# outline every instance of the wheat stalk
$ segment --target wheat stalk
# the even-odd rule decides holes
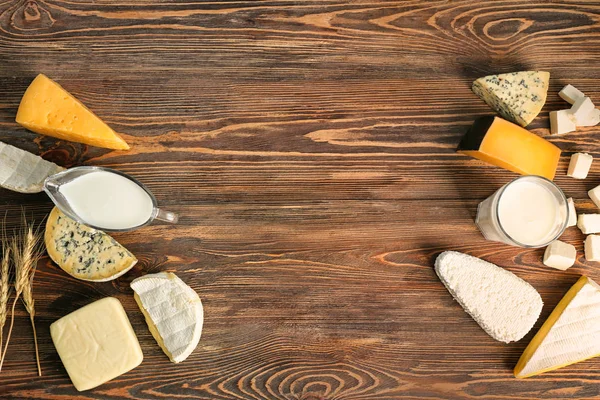
[[[0,362],[0,372],[5,358],[14,322],[14,310],[19,297],[23,294],[23,301],[27,310],[30,315],[34,336],[38,373],[41,377],[41,367],[39,361],[39,354],[37,342],[37,336],[34,321],[35,310],[32,294],[32,283],[37,263],[41,255],[40,248],[40,234],[38,230],[34,230],[32,225],[26,224],[25,230],[18,236],[13,238],[11,245],[12,254],[15,270],[15,280],[14,285],[16,294],[12,304],[11,315],[11,321],[5,345]]]
[[[11,266],[10,259],[10,253],[11,249],[3,239],[2,244],[2,257],[0,271],[0,357],[1,353],[3,340],[3,329],[5,325],[7,317],[7,308],[10,292],[9,278]]]

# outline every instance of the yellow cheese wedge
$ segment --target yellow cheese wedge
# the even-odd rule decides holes
[[[26,91],[21,101],[16,118],[16,122],[28,129],[39,134],[55,137],[61,139],[105,148],[123,150],[129,149],[129,145],[114,131],[77,99],[55,82],[41,73],[35,78]]]
[[[595,357],[600,356],[600,286],[586,276],[582,276],[570,289],[556,307],[522,354],[514,370],[515,378],[525,378],[560,368]]]
[[[484,117],[476,120],[459,144],[458,152],[523,175],[539,175],[550,180],[554,178],[560,157],[561,151],[558,147],[533,133],[517,125],[498,117]]]

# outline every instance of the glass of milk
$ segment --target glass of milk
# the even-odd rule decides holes
[[[44,181],[44,190],[60,210],[68,216],[77,221],[93,228],[108,231],[129,231],[147,225],[156,219],[170,223],[177,223],[178,218],[177,214],[159,209],[155,198],[149,190],[140,182],[128,175],[110,168],[87,166],[72,168],[49,177]]]
[[[479,204],[476,223],[483,235],[488,240],[502,242],[510,245],[533,248],[546,246],[561,236],[567,226],[569,213],[567,200],[560,188],[547,179],[539,176],[531,175],[517,178],[505,185],[488,198]]]

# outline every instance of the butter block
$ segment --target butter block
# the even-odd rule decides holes
[[[575,119],[570,110],[559,110],[550,112],[550,128],[551,134],[563,134],[575,131],[576,127]]]
[[[66,370],[73,384],[78,391],[88,390],[96,387],[129,371],[138,366],[143,361],[143,354],[136,336],[125,312],[118,298],[108,297],[92,303],[77,310],[54,322],[50,327],[51,337]]]
[[[600,214],[580,214],[578,217],[578,221],[577,225],[580,230],[585,234],[589,234],[596,233],[600,232]]]
[[[588,191],[588,195],[595,205],[600,208],[600,185]]]
[[[571,156],[570,163],[568,169],[567,176],[577,179],[585,179],[587,176],[592,164],[593,158],[592,156],[586,153],[576,153]]]
[[[589,97],[584,97],[576,100],[570,110],[576,121],[581,120],[585,118],[595,109],[595,105],[594,105]]]
[[[585,97],[584,93],[579,90],[573,86],[569,84],[568,84],[559,92],[559,96],[566,101],[571,104],[573,104],[579,99]]]
[[[498,117],[484,117],[476,120],[459,144],[457,152],[468,155],[488,163],[525,175],[537,175],[542,176],[550,180],[554,179],[561,152],[558,147],[537,135],[517,125]]]
[[[586,237],[584,247],[586,261],[600,261],[600,236],[592,234]]]
[[[574,246],[570,244],[557,240],[553,242],[546,248],[543,259],[543,264],[550,267],[561,270],[566,270],[574,264],[576,260],[576,250]]]
[[[567,202],[568,204],[569,215],[568,220],[567,227],[577,226],[577,215],[575,205],[573,199],[574,198],[568,198]]]

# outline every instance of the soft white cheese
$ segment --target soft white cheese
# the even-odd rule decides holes
[[[578,221],[577,225],[580,230],[585,234],[589,234],[596,233],[600,232],[600,214],[580,214],[578,217]]]
[[[585,252],[585,257],[587,261],[600,261],[600,236],[591,234],[587,236],[585,240],[584,250]]]
[[[584,93],[580,91],[572,85],[568,84],[559,92],[559,96],[569,103],[573,104],[580,98],[581,98],[585,97]]]
[[[568,204],[569,214],[567,226],[568,227],[576,226],[577,224],[577,215],[575,205],[573,199],[574,198],[568,198],[567,202]]]
[[[559,110],[550,112],[550,120],[551,134],[563,134],[575,131],[576,130],[576,126],[574,118],[570,110]]]
[[[593,158],[592,156],[586,153],[574,153],[571,157],[568,169],[567,176],[572,177],[576,179],[585,179],[588,174],[592,164]]]
[[[571,112],[576,121],[582,120],[588,116],[595,109],[595,105],[594,105],[589,97],[585,97],[581,98],[578,98],[575,102],[571,108]]]
[[[203,309],[201,301],[197,293],[174,274],[165,272],[161,273],[145,275],[132,281],[131,286],[135,293],[135,299],[144,315],[152,335],[173,363],[178,363],[186,359],[196,347],[200,339],[203,323]]]
[[[546,248],[543,259],[543,264],[550,267],[561,270],[566,270],[574,264],[576,260],[576,250],[574,246],[570,244],[557,240],[553,242]]]
[[[588,191],[588,195],[595,205],[600,208],[600,185]]]
[[[439,255],[435,262],[435,270],[443,284],[457,301],[475,320],[486,332],[496,340],[508,343],[519,340],[529,332],[539,317],[543,304],[542,300],[538,292],[529,284],[512,273],[493,264],[465,254],[451,251],[447,251]]]
[[[600,109],[596,108],[594,108],[594,110],[589,114],[585,117],[581,118],[581,119],[576,121],[576,125],[586,127],[594,126],[598,125],[600,122]]]

